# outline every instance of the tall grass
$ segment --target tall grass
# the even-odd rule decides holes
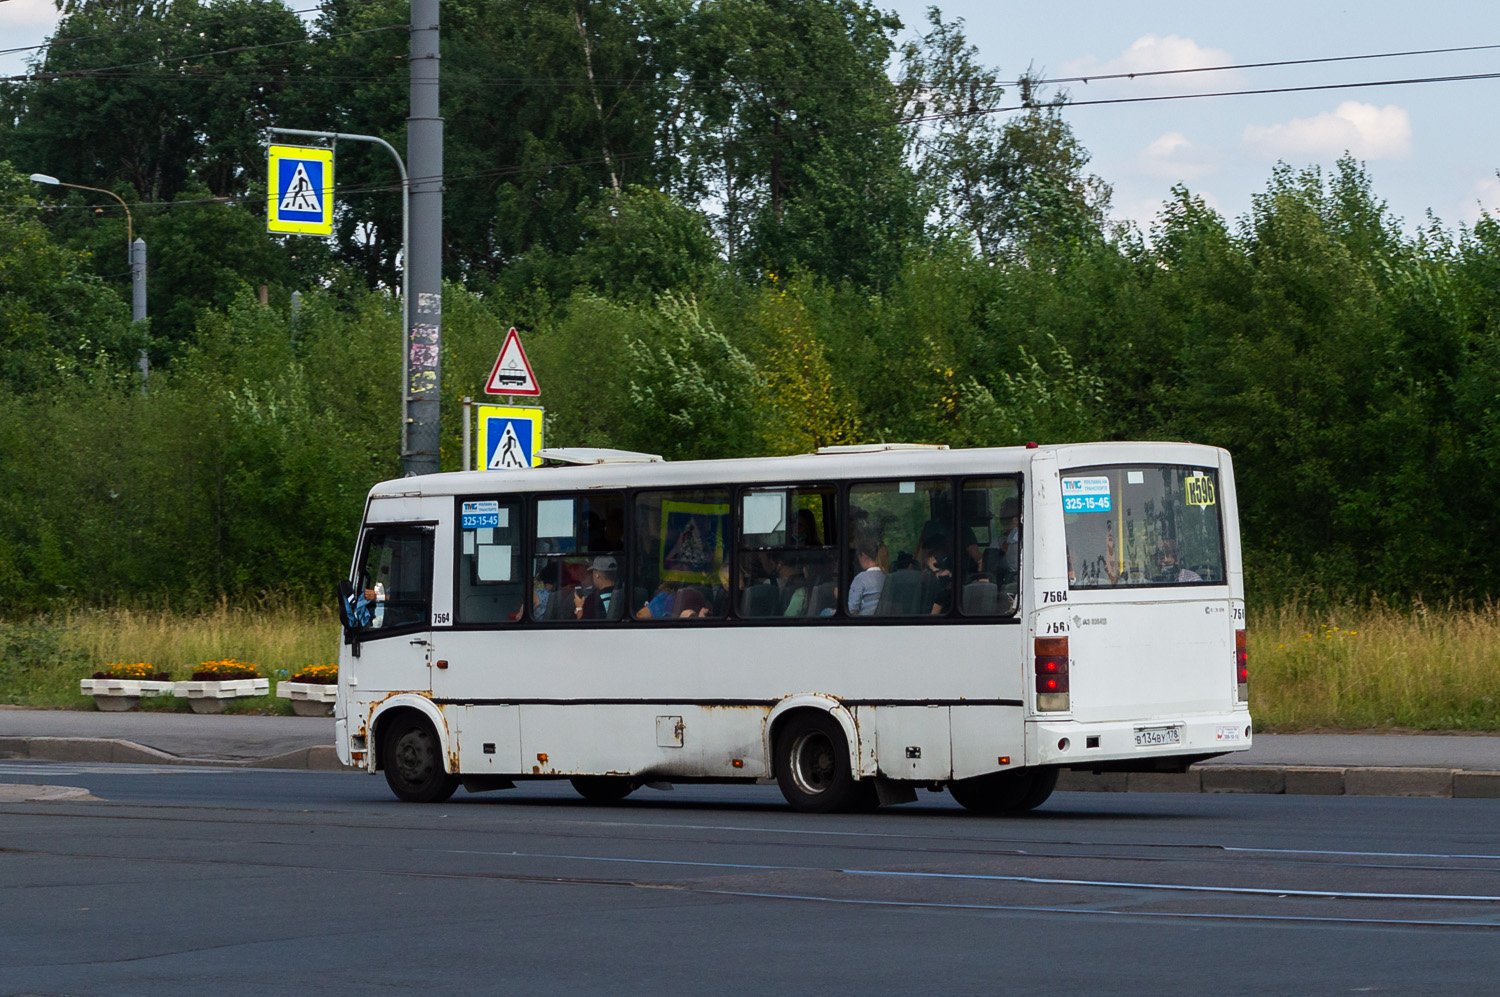
[[[1433,609],[1419,602],[1406,609],[1349,605],[1334,611],[1313,611],[1292,602],[1251,614],[1247,632],[1252,711],[1259,729],[1288,731],[1324,728],[1500,731],[1500,606],[1491,603]]]
[[[90,709],[93,701],[79,694],[79,681],[109,662],[146,662],[175,679],[186,679],[201,662],[231,657],[254,665],[272,682],[273,696],[231,700],[231,712],[290,712],[289,704],[274,698],[274,684],[310,664],[326,664],[337,659],[339,627],[330,609],[308,609],[288,603],[272,602],[249,609],[221,605],[202,613],[125,609],[78,609],[29,620],[0,624],[0,703]],[[164,697],[142,700],[142,709],[165,710],[188,709],[186,701]]]

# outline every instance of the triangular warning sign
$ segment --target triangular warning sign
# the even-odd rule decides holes
[[[528,458],[516,433],[513,423],[507,422],[501,438],[495,449],[494,454],[488,466],[492,469],[526,469],[530,466]]]
[[[484,389],[486,393],[500,395],[539,395],[540,391],[531,367],[523,349],[516,328],[511,328]]]
[[[308,174],[304,163],[298,161],[294,174],[279,204],[279,212],[299,212],[322,213],[322,207],[318,192],[314,187]]]

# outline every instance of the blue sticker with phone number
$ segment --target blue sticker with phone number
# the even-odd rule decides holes
[[[499,517],[499,501],[475,501],[462,503],[461,516],[463,529],[492,528],[500,526]]]
[[[1062,478],[1063,506],[1065,513],[1108,512],[1112,509],[1109,477],[1101,476]]]

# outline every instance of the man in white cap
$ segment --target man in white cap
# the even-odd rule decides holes
[[[615,586],[618,573],[618,564],[613,556],[598,556],[591,562],[590,569],[593,589],[586,597],[575,590],[575,616],[580,619],[619,619],[619,607],[615,606]]]

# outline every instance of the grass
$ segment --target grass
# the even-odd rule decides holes
[[[1258,729],[1283,732],[1325,729],[1365,730],[1500,731],[1500,606],[1492,604],[1436,610],[1419,603],[1406,610],[1350,606],[1332,613],[1316,613],[1293,604],[1250,614],[1247,633],[1252,712]]]
[[[1500,732],[1500,604],[1432,609],[1419,603],[1406,610],[1348,606],[1334,613],[1320,612],[1292,603],[1252,613],[1247,630],[1252,709],[1258,729],[1283,732],[1328,729]],[[200,662],[230,657],[255,664],[274,684],[308,665],[334,662],[338,648],[338,625],[331,611],[275,604],[248,609],[224,606],[197,614],[122,609],[69,611],[44,619],[0,623],[0,703],[90,710],[92,701],[78,693],[78,681],[110,661],[146,662],[176,678],[186,678]],[[231,700],[232,713],[290,713],[290,704],[273,696]],[[143,710],[188,710],[187,701],[168,698],[142,700]]]
[[[275,683],[311,664],[326,664],[337,660],[339,627],[331,611],[279,605],[248,609],[224,606],[199,614],[121,609],[67,611],[47,618],[0,623],[0,702],[26,706],[93,709],[92,700],[79,694],[79,681],[109,662],[146,662],[175,679],[186,679],[201,662],[230,658],[256,665],[262,675],[271,679],[272,696],[232,699],[227,712],[290,714],[290,702],[274,698]],[[189,711],[187,701],[161,696],[141,700],[141,710]]]

